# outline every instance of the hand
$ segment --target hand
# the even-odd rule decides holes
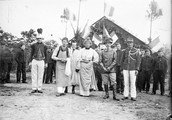
[[[32,66],[32,62],[31,63],[30,61],[29,66]]]
[[[103,70],[108,71],[104,66],[103,65]]]
[[[138,74],[138,70],[136,70],[135,73],[136,77]]]
[[[79,72],[79,69],[75,69],[76,72]]]
[[[91,62],[89,60],[83,59],[82,60],[83,62],[87,63]]]
[[[107,71],[110,72],[110,67],[109,68],[108,66]]]
[[[47,68],[48,64],[47,66],[47,62],[44,67]]]

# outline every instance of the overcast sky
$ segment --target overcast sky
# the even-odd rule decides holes
[[[79,0],[0,0],[0,26],[6,31],[10,32],[16,36],[21,37],[20,33],[24,30],[28,30],[32,28],[36,30],[39,26],[44,29],[44,35],[47,39],[52,33],[55,39],[58,39],[58,37],[64,37],[65,33],[65,23],[63,23],[60,17],[62,14],[64,8],[69,8],[70,12],[75,14],[77,18],[78,16]],[[114,7],[114,15],[109,19],[113,19],[116,23],[142,40],[142,41],[147,42],[147,38],[149,37],[150,23],[145,17],[149,4],[151,0],[82,0],[81,5],[80,17],[79,26],[82,30],[87,20],[89,20],[88,25],[90,25],[99,19],[104,16],[104,2]],[[163,9],[163,16],[157,20],[153,22],[153,28],[152,37],[153,39],[160,35],[161,43],[170,43],[171,31],[171,5],[170,0],[157,0],[159,8]],[[68,22],[68,26],[67,37],[72,39],[73,35],[73,31],[70,22]],[[72,22],[75,28],[76,30],[76,22]]]

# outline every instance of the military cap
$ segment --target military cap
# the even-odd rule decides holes
[[[113,42],[112,38],[106,38],[104,42],[105,44],[108,43],[112,43]]]
[[[127,39],[127,43],[133,43],[133,41],[134,41],[132,37],[128,37]]]

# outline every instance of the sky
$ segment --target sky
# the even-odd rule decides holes
[[[47,40],[53,38],[57,40],[65,36],[65,32],[66,24],[60,17],[63,13],[64,8],[68,8],[70,10],[70,14],[75,14],[77,19],[78,19],[79,0],[0,0],[0,26],[6,31],[11,33],[16,36],[21,37],[21,31],[32,29],[36,30],[38,28],[43,28],[43,34]],[[81,0],[80,12],[79,21],[79,27],[81,31],[88,20],[88,26],[86,31],[89,32],[88,27],[92,24],[99,19],[104,16],[104,1],[108,5],[114,7],[114,15],[108,19],[111,19],[117,24],[131,33],[143,41],[147,43],[148,42],[147,38],[149,37],[150,25],[150,21],[146,17],[146,11],[148,7],[151,0]],[[163,12],[163,16],[153,22],[152,31],[152,38],[154,39],[160,35],[160,41],[159,45],[171,43],[171,0],[156,0],[159,8],[161,8]],[[67,36],[69,39],[73,37],[73,30],[71,24],[73,25],[76,31],[77,21],[71,21],[71,23],[68,21],[67,26]]]

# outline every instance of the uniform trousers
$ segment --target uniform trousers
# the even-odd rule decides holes
[[[136,77],[135,70],[123,70],[124,80],[124,97],[129,97],[129,94],[132,98],[136,98]]]

